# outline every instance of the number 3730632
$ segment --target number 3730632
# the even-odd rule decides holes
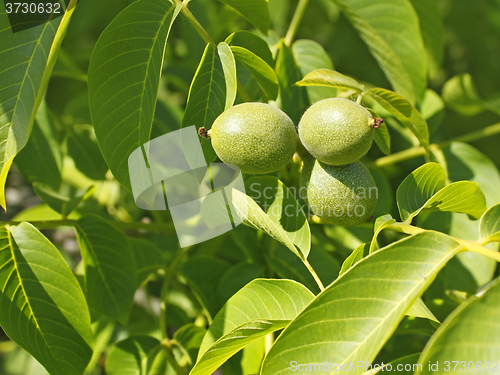
[[[13,13],[16,14],[22,14],[20,13],[29,14],[27,13],[33,14],[37,13],[40,14],[44,14],[61,13],[61,3],[53,3],[47,2],[49,3],[6,3],[6,12],[9,14]]]

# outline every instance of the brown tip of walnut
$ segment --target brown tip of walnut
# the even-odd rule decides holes
[[[371,121],[371,126],[375,129],[377,129],[381,127],[381,124],[385,121],[381,118],[372,118]]]
[[[200,127],[198,131],[198,135],[203,138],[207,139],[211,139],[210,138],[209,130],[208,132],[205,127]]]

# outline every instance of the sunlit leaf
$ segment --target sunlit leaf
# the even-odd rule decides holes
[[[401,240],[373,253],[359,262],[335,281],[300,313],[285,329],[276,341],[263,362],[262,375],[272,375],[289,370],[291,360],[300,363],[322,363],[326,357],[329,362],[342,365],[360,361],[371,363],[395,330],[409,308],[428,286],[439,271],[461,248],[459,243],[445,235],[435,232],[427,232]],[[359,374],[365,372],[363,368],[358,367],[350,373]]]
[[[368,47],[396,91],[411,103],[422,97],[426,86],[427,60],[417,15],[409,0],[378,0],[376,4],[369,0],[334,0],[357,31]]]
[[[277,280],[257,279],[248,284],[231,298],[217,315],[207,331],[201,346],[196,364],[189,375],[210,375],[223,363],[229,358],[250,343],[267,334],[283,328],[302,311],[307,304],[314,298],[313,294],[300,284],[289,280]]]
[[[427,123],[420,113],[416,110],[410,102],[401,96],[391,91],[380,88],[374,88],[367,91],[367,95],[372,97],[386,110],[413,133],[417,138],[422,146],[427,149],[429,145],[429,133]]]
[[[209,130],[215,120],[225,109],[227,93],[226,90],[226,83],[223,66],[219,55],[214,47],[209,44],[206,47],[196,73],[191,84],[187,105],[182,123],[182,127],[187,127],[195,125],[197,129],[204,127]],[[200,137],[201,145],[207,162],[211,162],[215,160],[217,156],[209,140]]]
[[[82,375],[92,355],[93,338],[88,307],[83,293],[74,275],[56,247],[30,224],[23,223],[8,229],[4,227],[0,228],[0,284],[2,292],[0,294],[0,324],[5,333],[15,342],[33,356],[53,375]]]
[[[498,315],[500,311],[500,283],[498,280],[480,297],[473,296],[460,306],[446,319],[427,344],[418,362],[423,365],[422,371],[415,372],[415,374],[429,374],[434,372],[429,370],[428,363],[438,363],[446,373],[455,374],[475,374],[489,369],[493,371],[500,357],[500,327],[498,323]],[[445,361],[461,361],[458,364],[451,362],[448,371]]]
[[[298,67],[303,78],[310,73],[319,69],[334,69],[333,64],[328,54],[320,44],[312,40],[298,39],[292,45],[292,50]],[[307,87],[307,91],[310,104],[314,103],[322,99],[334,97],[336,96],[337,92],[334,88],[325,86],[321,87]]]
[[[340,88],[353,90],[358,92],[362,92],[364,90],[364,86],[360,84],[350,77],[344,75],[338,72],[328,69],[317,69],[305,75],[304,78],[296,83],[299,86],[322,86]]]
[[[500,204],[497,204],[486,211],[481,219],[480,226],[480,235],[482,240],[487,240],[488,242],[495,241],[500,241]]]
[[[281,181],[274,177],[266,176],[250,178],[246,183],[249,196],[242,193],[236,193],[232,201],[239,212],[243,212],[247,206],[248,210],[244,218],[246,224],[264,232],[282,243],[303,260],[307,258],[311,245],[311,237],[309,225],[303,210],[290,191]]]
[[[128,167],[128,158],[133,151],[149,141],[155,110],[166,43],[172,24],[179,12],[181,5],[176,7],[170,0],[140,0],[131,4],[115,17],[101,35],[93,51],[88,72],[88,83],[91,114],[97,140],[105,160],[114,176],[125,187],[131,191]]]
[[[251,51],[239,46],[231,46],[231,50],[233,51],[234,55],[249,71],[256,80],[262,90],[268,99],[273,100],[277,98],[279,90],[279,85],[277,76],[273,69],[262,59]]]
[[[26,144],[30,135],[38,109],[41,103],[64,36],[77,2],[73,1],[70,8],[62,18],[55,18],[41,25],[13,33],[4,2],[0,3],[0,81],[2,85],[0,89],[0,205],[6,209],[5,196],[5,182],[14,157]]]

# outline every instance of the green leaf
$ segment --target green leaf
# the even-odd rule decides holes
[[[414,217],[430,198],[440,190],[446,186],[446,174],[443,167],[436,163],[426,163],[411,173],[400,185],[397,190],[396,194],[398,206],[401,218],[404,221],[410,220]]]
[[[482,241],[489,242],[496,241],[500,242],[500,204],[497,204],[486,211],[481,219],[480,224],[480,237]]]
[[[282,244],[277,243],[277,246],[271,246],[268,252],[264,252],[265,259],[269,265],[281,278],[294,280],[304,285],[315,294],[320,292],[318,285],[305,265]],[[313,246],[308,257],[308,261],[324,285],[329,285],[336,277],[339,271],[340,267],[337,261],[325,251],[318,246]]]
[[[188,127],[194,125],[198,128],[205,127],[208,131],[217,117],[224,111],[227,97],[226,92],[226,82],[224,72],[220,58],[214,47],[209,44],[206,47],[195,75],[191,84],[186,109],[182,123],[182,127]],[[207,163],[213,162],[217,156],[209,140],[200,137],[201,144]]]
[[[273,69],[262,59],[251,51],[239,46],[231,46],[231,50],[233,51],[234,55],[248,70],[256,80],[258,84],[268,99],[273,100],[277,98],[279,90],[279,85],[277,76]]]
[[[270,49],[268,44],[265,40],[254,34],[250,32],[242,30],[243,31],[238,31],[232,34],[226,39],[226,43],[232,47],[237,46],[242,47],[252,52],[259,57],[266,63],[270,66],[274,66],[274,60],[273,55]]]
[[[396,222],[396,220],[392,218],[393,217],[389,214],[385,214],[376,218],[374,224],[374,233],[373,238],[370,245],[370,249],[369,252],[370,254],[376,250],[378,250],[380,247],[377,240],[378,236],[382,230]]]
[[[281,106],[284,112],[288,114],[295,124],[298,124],[304,112],[309,106],[309,101],[306,88],[302,87],[298,87],[294,84],[302,79],[302,74],[298,66],[293,53],[291,49],[285,45],[282,40],[276,63],[276,74],[277,74],[280,86],[280,94]]]
[[[30,224],[24,223],[17,226],[8,228],[0,227],[0,286],[2,291],[0,295],[0,326],[10,338],[34,357],[53,375],[82,375],[91,357],[93,348],[93,336],[90,323],[90,316],[84,295],[75,277],[56,247]]]
[[[444,169],[438,163],[427,163],[420,167],[409,175],[401,184],[398,188],[397,193],[397,200],[400,213],[402,220],[408,223],[423,210],[466,213],[471,218],[479,219],[486,210],[486,198],[476,182],[460,181],[444,186],[446,177]]]
[[[355,28],[368,47],[396,91],[412,103],[421,98],[426,87],[427,60],[419,25],[417,14],[408,0],[378,0],[375,6],[371,0],[358,0],[354,1],[340,0],[334,0]]]
[[[464,73],[453,77],[445,83],[443,87],[442,96],[447,105],[455,111],[464,116],[473,116],[484,111],[483,103],[478,94],[475,87],[470,74]]]
[[[217,288],[224,273],[230,268],[230,264],[226,261],[203,255],[199,255],[190,258],[181,264],[180,269],[181,274],[186,278],[188,284],[193,291],[210,318],[215,316],[223,305],[219,300],[217,294]]]
[[[430,77],[435,77],[439,69],[444,56],[445,40],[445,31],[438,4],[435,0],[410,0],[417,14],[419,21],[423,40],[427,55],[428,69]]]
[[[61,194],[53,190],[48,186],[37,182],[33,183],[33,188],[36,194],[51,208],[55,211],[61,214],[63,218],[67,218],[78,206],[81,202],[91,196],[95,190],[94,186],[89,187],[84,194],[77,195],[71,198]]]
[[[152,242],[136,238],[128,238],[128,240],[132,249],[137,269],[137,285],[141,285],[148,277],[152,273],[165,266],[165,261],[161,251]]]
[[[43,101],[36,116],[36,120],[33,125],[32,133],[26,145],[15,158],[15,163],[22,174],[27,177],[30,182],[40,182],[45,184],[57,191],[60,187],[62,179],[61,175],[62,167],[62,154],[58,142],[59,135],[50,115],[46,105]]]
[[[498,316],[500,312],[500,283],[498,279],[480,298],[473,296],[455,310],[442,324],[428,342],[420,358],[418,363],[423,364],[423,371],[414,372],[417,374],[430,374],[427,364],[439,362],[440,370],[451,374],[475,374],[486,370],[487,366],[492,370],[496,364],[492,363],[500,358],[500,327],[498,323]],[[461,361],[455,369],[455,363],[451,363],[451,368],[447,372],[444,361]],[[462,362],[468,364],[471,360],[475,368],[464,369]],[[483,368],[476,367],[479,363]]]
[[[385,121],[381,123],[379,128],[375,130],[374,135],[374,139],[381,151],[386,155],[390,155],[391,151],[391,139],[389,131],[387,125]],[[366,108],[371,114],[375,118],[381,118],[375,111],[369,108]]]
[[[339,276],[341,275],[347,271],[354,265],[360,261],[366,256],[369,254],[370,243],[364,243],[355,248],[352,253],[347,257],[342,265],[340,272],[339,271]]]
[[[288,370],[292,360],[298,363],[322,363],[327,357],[330,362],[338,364],[360,361],[371,363],[395,330],[409,308],[428,286],[442,267],[462,248],[456,241],[445,235],[435,232],[426,232],[399,241],[371,254],[346,272],[320,294],[287,326],[276,341],[265,359],[262,369],[262,375],[273,375]],[[358,368],[351,374],[360,374],[365,370]]]
[[[38,109],[41,103],[63,39],[77,1],[73,1],[63,17],[54,19],[41,25],[13,33],[5,7],[5,3],[0,3],[0,81],[2,85],[0,92],[0,204],[5,210],[5,183],[7,175],[16,154],[26,145],[32,129]]]
[[[417,138],[422,146],[428,151],[429,143],[429,133],[427,123],[420,113],[416,110],[410,102],[403,97],[391,91],[380,88],[372,88],[365,93],[372,97],[386,110],[413,133]]]
[[[93,51],[88,72],[88,83],[91,114],[97,140],[105,160],[116,179],[127,189],[131,190],[128,167],[128,156],[136,149],[149,141],[154,115],[167,39],[173,22],[180,11],[181,5],[176,7],[170,0],[140,0],[131,4],[115,17],[101,35]]]
[[[118,342],[111,348],[107,357],[105,367],[107,375],[148,375],[148,370],[157,354],[161,349],[161,345],[158,339],[148,336],[134,336]]]
[[[298,67],[303,77],[312,72],[318,69],[334,69],[333,64],[328,54],[320,44],[312,40],[297,40],[292,45],[292,50]],[[322,99],[335,97],[338,91],[331,87],[317,87],[307,87],[307,91],[310,103],[314,103]]]
[[[229,358],[247,345],[261,337],[285,327],[314,298],[313,294],[300,284],[289,280],[275,280],[257,279],[248,284],[231,298],[217,315],[207,331],[202,343],[196,364],[189,375],[210,375]]]
[[[421,298],[418,298],[417,300],[410,308],[406,313],[406,315],[416,317],[428,319],[440,324],[440,323],[434,315],[429,309]]]
[[[226,99],[225,110],[226,110],[233,106],[237,93],[237,83],[236,68],[236,64],[233,53],[230,47],[225,42],[221,42],[217,47],[218,54],[221,62],[224,74],[226,86]]]
[[[364,86],[360,84],[356,81],[350,77],[344,75],[336,71],[328,69],[317,69],[305,75],[303,79],[297,82],[296,85],[301,86],[322,86],[346,89],[353,90],[360,93],[364,90]]]
[[[101,151],[96,141],[94,132],[91,127],[77,127],[73,131],[68,133],[66,141],[68,154],[74,161],[76,168],[86,176],[94,180],[105,180],[108,167],[101,153]]]
[[[232,7],[246,19],[254,26],[259,29],[262,33],[267,35],[270,23],[270,18],[268,2],[267,0],[219,0],[222,2]]]
[[[93,215],[88,215],[79,219],[75,226],[84,264],[85,292],[90,309],[125,324],[128,318],[137,285],[137,270],[132,250],[124,234],[99,216]]]
[[[251,195],[248,196],[240,192],[236,194],[233,188],[233,203],[239,212],[248,212],[244,215],[245,224],[262,231],[279,241],[285,245],[302,260],[307,259],[311,246],[311,235],[309,225],[303,210],[290,191],[282,182],[275,177],[265,176],[260,177],[254,177],[246,181],[246,191]]]

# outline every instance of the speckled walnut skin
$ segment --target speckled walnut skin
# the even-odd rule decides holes
[[[341,226],[353,226],[367,221],[373,213],[377,202],[378,192],[374,179],[368,169],[359,161],[343,166],[333,166],[325,164],[311,158],[304,163],[301,178],[301,192],[305,191],[307,203],[312,213],[329,223]]]
[[[295,126],[290,118],[280,109],[264,103],[243,103],[228,109],[217,118],[212,126],[210,133],[213,148],[223,162],[237,165],[243,172],[253,174],[264,174],[274,172],[288,163],[292,158],[295,152],[298,139]]]
[[[329,98],[315,103],[305,112],[298,126],[298,132],[302,143],[309,153],[322,162],[331,165],[345,165],[358,160],[367,153],[373,143],[374,131],[372,117],[369,111],[360,105],[347,99],[339,98]]]

